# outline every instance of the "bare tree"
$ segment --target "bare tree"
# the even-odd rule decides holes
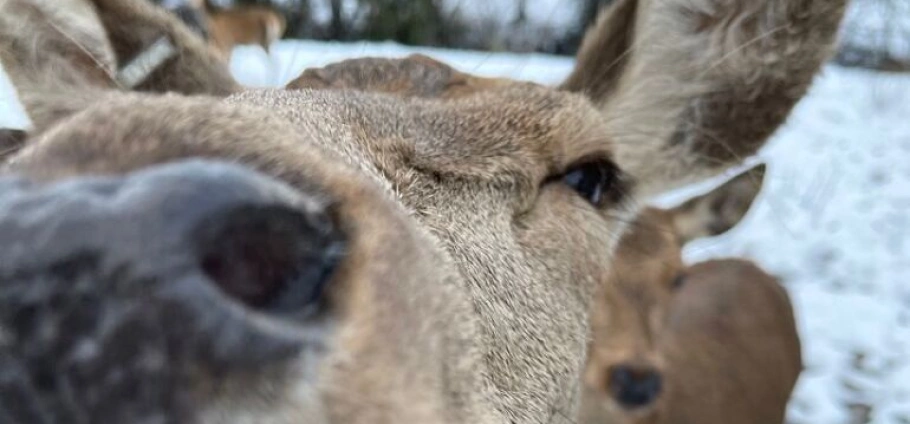
[[[365,0],[370,7],[364,31],[364,36],[369,39],[378,40],[392,40],[412,45],[449,46],[455,35],[459,30],[459,23],[457,17],[444,15],[441,0]]]
[[[343,14],[343,0],[331,0],[330,3],[331,15],[331,19],[329,27],[329,37],[333,39],[344,40],[348,36]]]
[[[517,5],[516,15],[513,21],[513,25],[519,25],[524,24],[527,20],[527,0],[516,0]]]

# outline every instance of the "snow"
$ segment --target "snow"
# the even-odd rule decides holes
[[[910,2],[903,0],[853,0],[849,5],[844,26],[843,36],[851,43],[858,46],[874,49],[883,49],[900,58],[910,58]]]
[[[17,129],[29,127],[30,123],[21,105],[16,98],[15,91],[1,64],[0,65],[0,128],[13,128]]]
[[[793,298],[803,341],[806,368],[791,404],[790,417],[792,423],[863,423],[862,415],[852,415],[849,404],[869,406],[871,424],[910,423],[910,347],[910,252],[910,168],[906,163],[910,156],[910,104],[910,76],[886,75],[827,66],[816,81],[809,95],[797,106],[789,120],[759,155],[769,165],[766,186],[746,220],[726,236],[691,243],[685,253],[688,261],[725,256],[750,257],[783,280]],[[705,191],[723,180],[719,178],[696,189],[681,190],[690,194]],[[668,196],[661,203],[674,203],[684,196]]]
[[[685,252],[689,262],[720,256],[749,257],[783,280],[793,298],[803,342],[806,369],[791,404],[789,421],[794,424],[862,424],[864,410],[873,424],[910,424],[910,244],[910,120],[910,76],[887,76],[826,66],[806,98],[796,107],[790,119],[758,156],[769,164],[765,188],[746,219],[727,235],[692,243]],[[230,67],[240,82],[254,87],[278,86],[290,80],[305,67],[320,66],[350,57],[373,56],[403,56],[415,52],[427,54],[467,72],[488,76],[506,76],[552,84],[564,77],[573,65],[570,59],[538,55],[497,54],[407,47],[391,43],[321,43],[305,41],[285,41],[276,46],[270,59],[257,47],[240,47],[235,53]],[[18,110],[8,83],[0,78],[0,125],[20,127],[27,122]],[[719,182],[720,178],[657,200],[665,205]]]

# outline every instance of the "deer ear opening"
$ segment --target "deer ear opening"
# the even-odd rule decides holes
[[[795,104],[803,97],[821,66],[831,55],[847,0],[617,0],[612,6],[604,10],[594,27],[587,33],[579,51],[575,69],[560,88],[586,95],[601,109],[619,162],[639,183],[639,191],[646,196],[659,194],[717,174],[756,153],[784,121]]]
[[[670,215],[681,243],[684,244],[694,239],[719,235],[728,231],[738,224],[746,215],[763,187],[766,164],[760,164],[733,178],[707,193],[691,199],[676,207],[669,210]]]

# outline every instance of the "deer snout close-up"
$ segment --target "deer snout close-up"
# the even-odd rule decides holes
[[[587,364],[593,373],[605,372],[606,384],[589,379],[581,422],[590,424],[621,423],[707,424],[732,422],[762,424],[784,422],[787,401],[801,372],[801,347],[788,295],[775,278],[751,262],[740,259],[707,261],[688,266],[683,261],[682,248],[690,241],[731,230],[742,221],[762,189],[766,166],[762,164],[747,170],[710,191],[671,209],[648,208],[642,211],[619,245],[615,280],[604,286],[592,314],[593,340]]]
[[[0,181],[0,230],[5,236],[0,261],[0,310],[3,338],[16,343],[0,347],[2,369],[16,371],[4,374],[2,409],[17,422],[39,422],[49,408],[71,417],[85,415],[90,422],[139,422],[138,418],[187,418],[192,404],[209,395],[200,381],[234,381],[242,377],[248,385],[308,351],[319,352],[326,311],[325,292],[344,250],[344,239],[322,202],[245,168],[217,162],[195,160],[152,167],[117,177],[83,177],[50,184],[40,184],[12,176]],[[15,403],[13,398],[26,389],[37,402]],[[76,393],[60,389],[71,385],[80,388]]]
[[[149,0],[0,0],[0,66],[27,125],[0,120],[0,424],[411,424],[780,424],[799,369],[751,358],[799,362],[799,346],[791,306],[773,278],[763,278],[767,301],[743,295],[761,273],[712,264],[705,276],[683,261],[682,248],[689,239],[718,235],[736,223],[757,191],[757,174],[667,210],[647,206],[654,197],[726,172],[754,155],[784,123],[830,55],[847,0],[615,0],[584,30],[562,77],[548,72],[488,74],[451,55],[448,65],[438,51],[399,57],[341,57],[295,39],[325,32],[302,24],[305,2],[178,1],[168,9]],[[407,14],[410,22],[425,21],[409,1],[349,11],[360,2],[332,2],[332,16],[353,15],[362,34],[380,41],[388,12]],[[262,45],[275,72],[262,86],[243,83],[258,68],[242,45]],[[784,369],[770,390],[763,389],[768,369]],[[463,38],[435,24],[441,40]],[[603,416],[578,419],[588,406]],[[547,16],[572,9],[560,1]],[[700,284],[710,277],[740,284]],[[424,30],[391,31],[409,37]]]
[[[614,400],[619,406],[630,410],[649,406],[659,397],[663,388],[663,375],[654,367],[640,364],[624,363],[608,368],[607,386]]]

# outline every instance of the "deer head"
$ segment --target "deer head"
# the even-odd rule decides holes
[[[830,49],[844,3],[829,1],[619,1],[587,36],[575,75],[560,87],[466,76],[424,59],[397,61],[399,79],[425,96],[399,92],[370,69],[391,62],[357,63],[358,69],[334,73],[354,77],[341,85],[328,69],[319,76],[328,87],[244,91],[232,80],[223,62],[172,16],[139,0],[69,0],[64,4],[34,0],[3,0],[0,10],[0,57],[34,123],[24,147],[8,160],[3,171],[13,179],[0,204],[9,205],[2,219],[18,238],[0,259],[3,287],[17,287],[4,311],[34,307],[24,288],[40,280],[47,289],[36,298],[78,298],[68,284],[83,280],[105,304],[129,306],[150,298],[149,306],[111,319],[125,330],[109,334],[90,324],[45,338],[5,316],[2,329],[20,342],[2,345],[26,382],[35,380],[42,369],[58,370],[35,391],[13,388],[63,416],[78,414],[100,421],[161,417],[204,422],[554,422],[574,420],[585,357],[589,308],[594,290],[611,275],[609,258],[640,198],[726,168],[759,147],[803,93]],[[99,395],[68,401],[69,357],[82,353],[81,334],[103,337],[95,352],[116,352],[112,357],[88,356],[97,373],[82,379],[84,393],[121,393],[108,377],[153,354],[175,372],[148,384],[149,396],[134,401]],[[34,321],[51,329],[69,321],[38,307]],[[127,334],[146,334],[125,351]],[[33,411],[24,403],[11,409],[24,415]],[[67,311],[97,310],[81,304]],[[70,240],[53,248],[51,240]]]

